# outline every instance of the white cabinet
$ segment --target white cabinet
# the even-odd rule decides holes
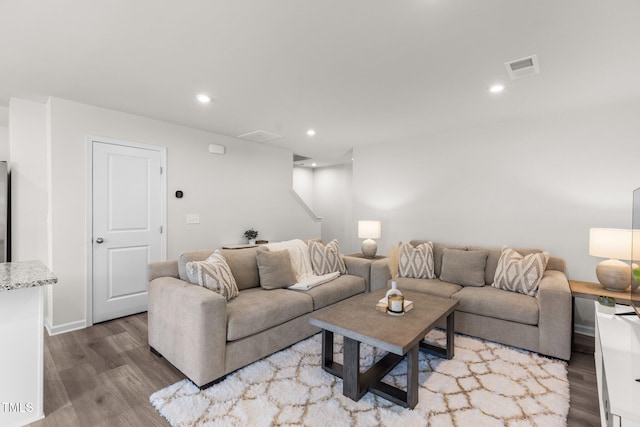
[[[55,283],[57,280],[45,266],[38,261],[28,261],[15,263],[0,263],[0,426],[5,427],[21,426],[36,421],[44,416],[43,409],[43,286]]]
[[[618,316],[614,313],[631,311],[630,307],[617,305],[615,308],[602,306],[596,300],[596,339],[595,360],[602,426],[640,427],[640,382],[634,381],[640,377],[640,319],[636,316]]]

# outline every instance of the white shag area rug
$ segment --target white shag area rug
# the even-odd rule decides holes
[[[455,338],[455,356],[451,361],[419,352],[419,403],[413,410],[405,409],[369,392],[357,403],[342,395],[342,380],[321,369],[321,333],[233,373],[223,381],[202,391],[187,379],[152,394],[149,401],[173,427],[196,426],[406,426],[513,426],[566,426],[569,407],[569,386],[566,363],[546,358],[530,352],[458,334]],[[383,381],[406,390],[406,360],[401,362]],[[361,370],[386,354],[370,346],[361,344]],[[342,363],[342,337],[336,334],[334,345],[335,361]],[[427,336],[428,340],[444,344],[444,331],[434,330]]]

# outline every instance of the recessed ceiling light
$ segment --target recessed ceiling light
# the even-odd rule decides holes
[[[501,84],[495,84],[491,86],[490,85],[489,91],[492,93],[497,93],[502,92],[505,88],[505,86]]]
[[[205,94],[198,94],[196,97],[199,102],[203,104],[207,104],[207,103],[211,102],[211,97]]]
[[[316,163],[312,163],[311,165],[312,167],[316,167],[318,165]]]
[[[308,129],[310,130],[306,130],[308,131],[306,132],[308,136],[314,136],[316,133],[316,131],[312,129]]]

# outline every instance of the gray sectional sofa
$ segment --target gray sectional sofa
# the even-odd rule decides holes
[[[361,293],[369,291],[370,260],[343,256],[348,272],[329,282],[306,291],[283,289],[266,290],[260,287],[259,272],[256,260],[256,247],[233,250],[221,250],[237,283],[240,295],[228,301],[220,294],[188,282],[186,271],[186,262],[205,260],[213,251],[198,251],[184,253],[176,260],[153,263],[149,265],[148,278],[149,282],[148,337],[151,349],[164,357],[198,386],[202,388],[236,370],[319,332],[319,328],[309,324],[308,319],[314,311]]]
[[[565,261],[559,258],[550,257],[536,296],[531,296],[491,287],[501,253],[501,248],[452,246],[433,242],[433,246],[435,279],[397,278],[398,289],[414,290],[437,296],[457,299],[460,303],[456,311],[455,320],[455,331],[462,333],[518,347],[569,361],[571,354],[572,314],[572,297],[565,271]],[[442,268],[444,248],[470,250],[483,250],[488,252],[484,272],[484,286],[465,286],[440,280]],[[373,262],[371,269],[371,291],[389,286],[391,277],[387,258]],[[523,255],[540,251],[515,249]],[[414,246],[424,242],[424,240],[416,240],[409,242]]]

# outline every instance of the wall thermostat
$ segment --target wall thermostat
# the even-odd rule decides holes
[[[222,145],[212,144],[210,144],[209,147],[209,152],[213,154],[224,155],[226,151],[226,147]]]
[[[175,197],[179,199],[183,197],[183,192],[179,190],[175,192]]]

